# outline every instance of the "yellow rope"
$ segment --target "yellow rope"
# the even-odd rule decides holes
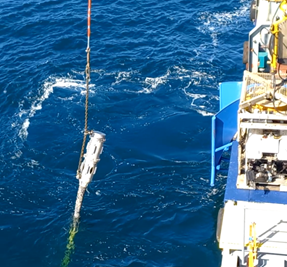
[[[78,231],[78,222],[76,222],[74,221],[69,232],[68,242],[66,248],[65,255],[62,261],[61,267],[67,267],[69,264],[71,257],[72,253],[73,253],[75,248],[74,241],[75,236]]]

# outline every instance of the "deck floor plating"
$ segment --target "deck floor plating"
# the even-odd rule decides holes
[[[259,190],[239,189],[236,187],[238,170],[238,162],[237,158],[238,152],[238,142],[234,141],[232,145],[231,152],[231,156],[229,166],[228,176],[225,194],[224,200],[225,202],[229,200],[238,201],[258,202],[261,203],[270,203],[287,204],[287,192],[274,191],[266,190]]]

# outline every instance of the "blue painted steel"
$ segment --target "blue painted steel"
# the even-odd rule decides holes
[[[227,151],[228,149],[232,144],[232,142],[231,142],[227,144],[215,149],[215,153],[216,152],[223,150],[221,151]]]
[[[259,64],[258,68],[266,68],[266,66],[268,58],[268,53],[266,52],[259,52],[258,54]]]
[[[220,106],[220,111],[231,103],[240,98],[241,91],[242,87],[242,82],[224,82],[219,85]]]
[[[227,182],[224,199],[224,201],[232,200],[235,201],[247,201],[265,203],[270,203],[287,204],[287,192],[274,191],[264,190],[255,190],[241,189],[237,189],[236,184],[237,184],[238,164],[238,142],[234,141],[232,145],[231,152]]]
[[[213,186],[214,186],[215,175],[216,171],[215,158],[215,137],[216,122],[215,124],[216,119],[216,115],[212,117],[212,126],[211,143],[211,174],[210,185]]]
[[[217,114],[212,117],[212,126],[211,149],[211,176],[210,183],[212,187],[214,185],[216,170],[220,169],[220,162],[223,151],[230,146],[230,143],[235,134],[237,130],[237,114],[239,103],[240,93],[241,95],[242,82],[224,82],[219,85],[220,105],[220,110]]]
[[[211,179],[210,183],[213,187],[214,184],[216,169],[220,162],[223,151],[222,147],[226,148],[225,146],[229,144],[232,140],[237,131],[237,114],[239,103],[239,99],[227,106],[222,110],[215,115],[212,119],[212,138],[211,143],[212,149],[211,153],[212,159]]]

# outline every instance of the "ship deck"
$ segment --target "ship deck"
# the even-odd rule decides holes
[[[228,176],[225,193],[224,200],[226,203],[228,200],[239,201],[257,202],[262,203],[268,203],[287,204],[287,192],[267,190],[260,190],[238,189],[236,186],[237,182],[238,166],[238,161],[237,157],[238,153],[238,142],[234,141],[232,145],[230,161],[229,165]]]
[[[287,249],[287,205],[278,204],[247,202],[238,201],[240,202],[229,201],[225,204],[224,215],[222,226],[222,231],[220,237],[220,248],[224,249],[222,253],[227,253],[221,266],[246,266],[249,252],[248,245],[250,239],[249,226],[255,222],[258,250],[258,267],[269,266],[280,266],[284,267],[287,261],[287,257],[286,253]],[[234,253],[228,253],[234,249]],[[235,264],[239,259],[239,265]]]

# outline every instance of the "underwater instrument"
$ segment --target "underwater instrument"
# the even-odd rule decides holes
[[[75,236],[78,231],[79,224],[80,212],[85,192],[89,184],[92,180],[95,173],[97,169],[97,164],[100,159],[100,155],[103,150],[103,144],[105,141],[105,134],[98,131],[93,131],[88,130],[88,104],[89,92],[90,70],[90,40],[91,10],[91,0],[88,0],[87,37],[87,46],[86,50],[87,56],[87,62],[85,71],[86,77],[86,88],[85,111],[85,121],[83,139],[82,146],[80,154],[78,167],[76,177],[79,181],[79,184],[73,217],[73,222],[70,229],[69,234],[68,242],[64,258],[62,261],[62,267],[67,267],[70,261],[70,257],[74,250],[74,240]],[[87,144],[86,148],[86,152],[84,155],[84,147],[85,149],[87,135],[89,135],[90,140]]]
[[[79,186],[75,207],[74,215],[74,219],[78,219],[80,216],[80,211],[82,204],[84,193],[87,187],[92,180],[93,177],[96,172],[97,168],[97,163],[99,162],[100,158],[100,154],[102,153],[103,149],[103,144],[105,140],[105,134],[104,134],[100,132],[92,132],[90,135],[90,140],[87,145],[86,150],[86,154],[84,154],[84,160],[81,165],[77,178],[79,179]]]

